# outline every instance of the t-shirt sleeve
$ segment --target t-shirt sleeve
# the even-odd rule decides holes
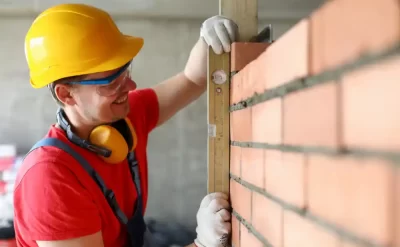
[[[143,89],[138,89],[130,92],[129,95],[130,112],[129,117],[134,121],[141,119],[142,123],[144,126],[145,131],[150,132],[156,127],[159,117],[159,104],[157,96],[155,92],[152,88],[147,88]]]
[[[80,237],[98,232],[101,228],[101,219],[98,209],[85,189],[69,169],[62,164],[48,163],[38,163],[33,166],[26,172],[16,188],[14,194],[14,202],[15,220],[21,235],[25,235],[35,240],[60,240]]]

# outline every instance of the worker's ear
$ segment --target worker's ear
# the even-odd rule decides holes
[[[75,105],[76,103],[76,102],[72,94],[73,86],[65,84],[57,84],[54,89],[56,97],[58,98],[60,102],[61,102],[65,105]]]

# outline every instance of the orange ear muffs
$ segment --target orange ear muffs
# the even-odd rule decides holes
[[[137,144],[137,139],[138,141],[137,135],[130,120],[127,118],[125,118],[125,122],[128,128],[129,128],[129,129],[128,133],[129,132],[132,138],[131,148],[130,148],[129,152],[131,152],[136,148]]]
[[[125,118],[118,121],[110,125],[101,125],[93,129],[89,137],[90,142],[95,145],[103,147],[108,149],[112,152],[109,157],[99,156],[108,163],[115,164],[122,162],[127,157],[128,153],[133,151],[136,147],[137,143],[137,136],[135,131],[129,119]]]

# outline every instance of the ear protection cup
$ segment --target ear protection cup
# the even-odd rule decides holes
[[[134,150],[137,144],[137,137],[135,132],[129,119],[126,118],[110,125],[101,125],[92,130],[89,139],[92,144],[105,148],[111,151],[111,154],[107,157],[101,157],[108,163],[113,163],[111,164],[119,163],[127,157],[128,153]]]
[[[136,149],[138,139],[137,136],[135,129],[134,129],[132,124],[130,120],[128,119],[130,118],[125,118],[125,122],[127,126],[129,129],[129,131],[128,131],[132,139],[131,149],[130,147],[129,152],[131,152]]]
[[[102,125],[98,126],[92,130],[89,136],[89,141],[81,139],[73,132],[70,124],[63,110],[60,108],[57,112],[57,121],[60,126],[66,133],[69,140],[75,144],[99,155],[106,163],[115,164],[121,162],[127,157],[129,152],[131,152],[136,148],[137,142],[137,136],[132,124],[128,118],[119,120],[109,125]]]

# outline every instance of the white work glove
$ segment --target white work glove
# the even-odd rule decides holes
[[[200,31],[200,36],[197,42],[191,50],[187,63],[184,70],[184,73],[188,79],[199,85],[204,85],[207,77],[207,54],[208,46],[211,46],[213,50],[216,54],[220,54],[231,51],[231,44],[236,41],[238,34],[238,26],[231,20],[222,16],[217,15],[205,20],[202,25]]]
[[[217,192],[209,194],[203,198],[199,209],[196,216],[197,220],[197,226],[196,230],[197,234],[197,237],[194,242],[199,247],[225,247],[229,246],[229,239],[231,232],[231,220],[230,205],[228,201],[228,197],[226,194]]]

